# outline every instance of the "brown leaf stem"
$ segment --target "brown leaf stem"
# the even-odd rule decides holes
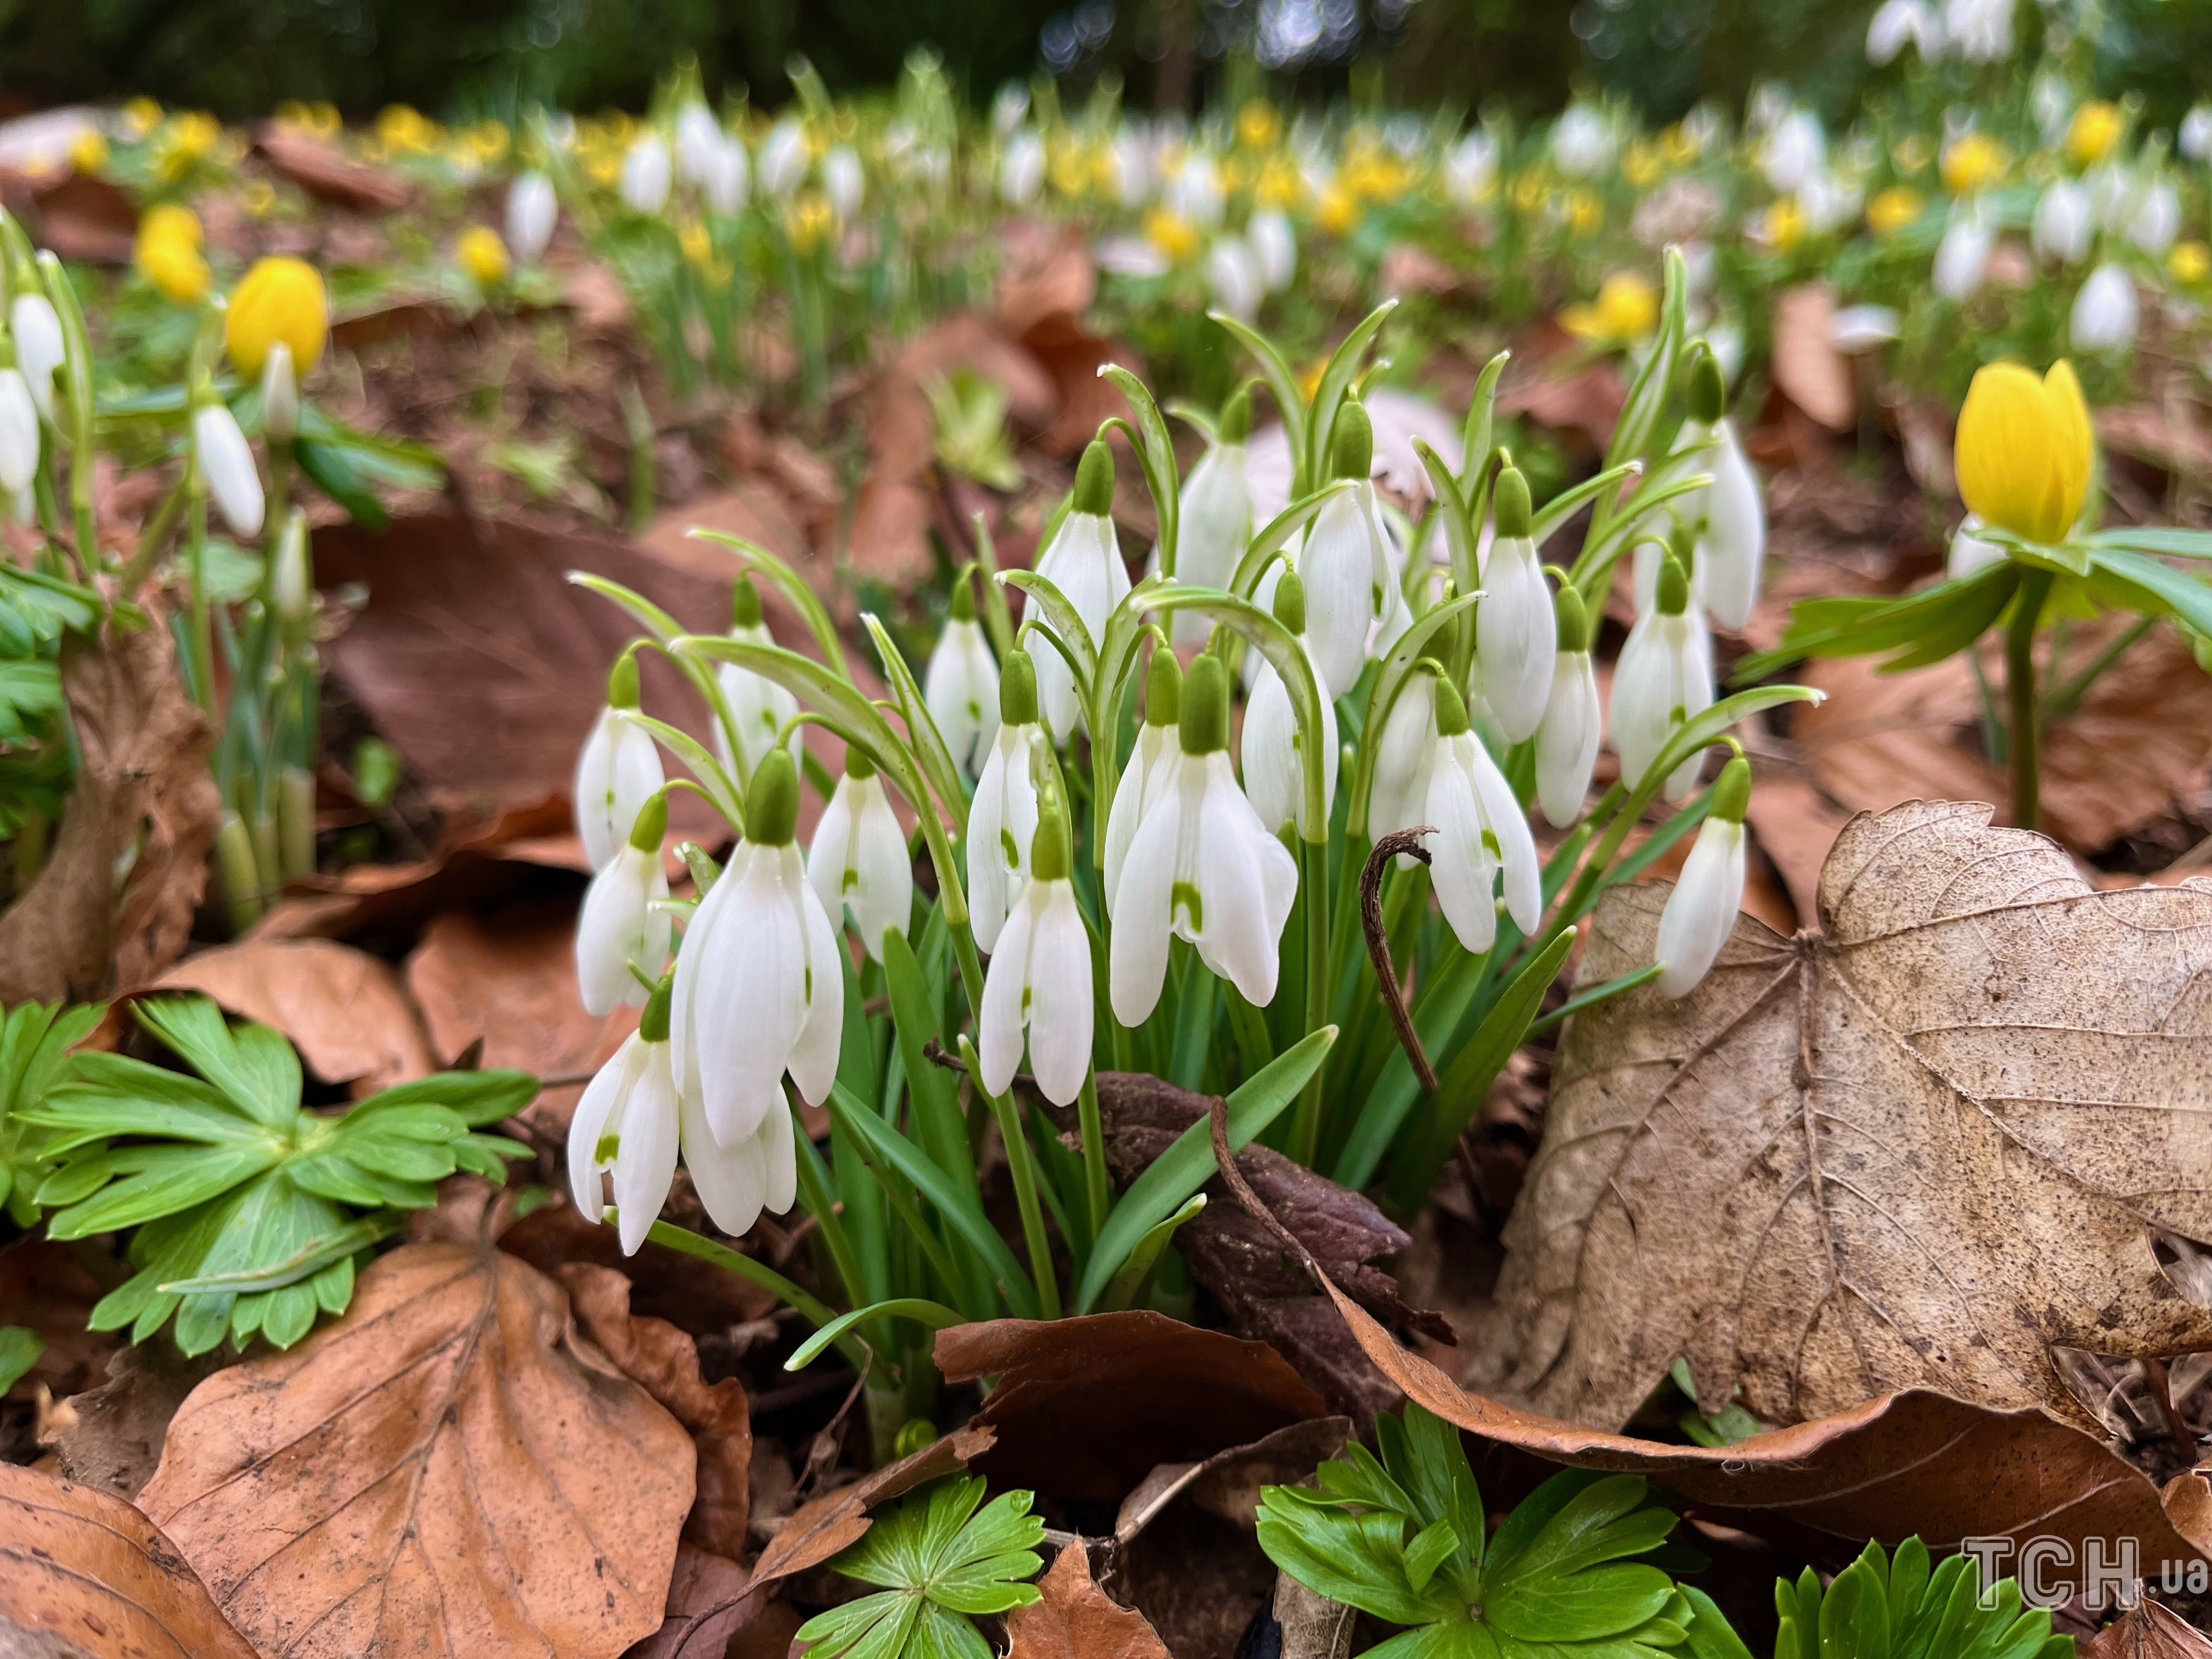
[[[1362,872],[1359,888],[1362,927],[1368,952],[1376,969],[1379,988],[1398,1036],[1424,1092],[1433,1097],[1438,1091],[1438,1079],[1413,1024],[1391,956],[1381,907],[1380,890],[1384,870],[1392,856],[1405,854],[1429,865],[1431,856],[1420,843],[1423,837],[1434,832],[1434,826],[1420,826],[1384,836],[1376,842]]]

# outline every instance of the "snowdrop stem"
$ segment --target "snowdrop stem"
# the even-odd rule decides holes
[[[959,1052],[972,1086],[985,1097],[1000,1128],[1018,1203],[1031,1273],[1038,1291],[1041,1316],[1048,1320],[1061,1317],[1061,1302],[1041,1202],[1034,1151],[1020,1121],[1018,1108],[1010,1094],[992,1095],[982,1088],[981,1063],[972,1041],[963,1034],[959,1039]]]
[[[1306,913],[1306,1032],[1313,1033],[1329,1024],[1330,997],[1333,980],[1328,907],[1328,848],[1326,842],[1301,842],[1303,870],[1301,889]],[[1301,1094],[1293,1126],[1291,1155],[1302,1164],[1312,1168],[1319,1153],[1327,1067],[1317,1067]]]
[[[649,1241],[724,1268],[763,1288],[804,1316],[817,1329],[834,1324],[839,1316],[818,1298],[760,1261],[673,1224],[656,1220],[647,1235]],[[866,1370],[870,1357],[868,1348],[848,1330],[836,1340],[835,1345],[857,1372]],[[611,1206],[604,1218],[610,1224],[616,1222],[617,1212]]]
[[[71,458],[70,490],[77,558],[83,575],[89,577],[99,564],[94,502],[94,404],[88,335],[82,307],[57,255],[48,250],[37,255],[40,277],[62,327],[64,351],[64,377],[68,391]]]
[[[213,655],[212,619],[206,580],[206,556],[208,519],[208,495],[196,459],[191,471],[199,485],[190,492],[187,523],[187,558],[190,588],[190,635],[192,659],[187,665],[194,699],[206,710],[214,711],[212,665]]]
[[[1086,1073],[1079,1098],[1079,1115],[1085,1179],[1086,1199],[1091,1236],[1094,1242],[1105,1224],[1111,1204],[1103,1139],[1103,1121],[1094,1069]]]

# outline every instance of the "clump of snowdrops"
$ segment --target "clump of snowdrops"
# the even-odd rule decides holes
[[[576,942],[586,1007],[643,1005],[641,1029],[586,1089],[568,1141],[572,1186],[586,1214],[605,1212],[608,1177],[625,1249],[652,1236],[767,1283],[818,1326],[793,1364],[835,1342],[868,1373],[880,1450],[931,1398],[927,1332],[965,1320],[1188,1302],[1170,1243],[1213,1167],[1203,1121],[1115,1198],[1107,1181],[1096,1077],[1109,1068],[1226,1097],[1232,1146],[1257,1138],[1412,1213],[1504,1061],[1532,1030],[1652,978],[1679,996],[1704,975],[1736,918],[1750,769],[1728,731],[1749,713],[1813,693],[1772,686],[1715,701],[1708,611],[1739,624],[1756,594],[1764,524],[1708,352],[1686,335],[1681,265],[1673,261],[1662,330],[1635,384],[1603,471],[1540,507],[1491,433],[1497,360],[1475,393],[1458,457],[1419,448],[1434,499],[1414,521],[1378,492],[1359,380],[1388,306],[1351,334],[1307,397],[1266,337],[1227,319],[1273,396],[1296,465],[1292,505],[1256,528],[1243,494],[1244,411],[1233,408],[1187,478],[1148,390],[1123,368],[1104,366],[1134,415],[1101,428],[1030,570],[998,570],[983,530],[931,659],[917,676],[878,618],[863,618],[890,694],[873,701],[854,679],[843,642],[804,580],[762,548],[715,534],[741,564],[728,633],[689,634],[635,593],[580,574],[645,630],[617,662],[574,787],[579,828],[595,868]],[[1695,830],[1650,965],[1544,1013],[1542,1004],[1594,904]],[[655,1219],[680,1158],[717,1227],[740,1235],[763,1212],[804,1207],[829,1304],[752,1260]],[[1156,571],[1133,585],[1111,516],[1116,434],[1133,452],[1158,516]],[[1623,559],[1650,568],[1607,712],[1595,695],[1590,623]],[[726,861],[682,845],[696,897],[671,896],[666,802],[676,789],[704,796],[735,838]],[[640,707],[637,657],[650,651],[677,665],[713,710],[714,732],[694,735]],[[1023,1226],[1018,1255],[983,1213],[976,1149],[996,1126]],[[769,640],[754,582],[769,582],[810,624],[812,655]],[[1571,566],[1544,566],[1540,550],[1585,505],[1589,525]],[[842,775],[832,776],[799,742],[807,724],[843,739]],[[1608,726],[1621,776],[1592,804],[1590,780]],[[829,1114],[826,1150],[799,1127],[790,1090]],[[802,789],[823,799],[810,846],[797,841]],[[1540,852],[1531,806],[1559,834]],[[1066,1144],[1046,1108],[1073,1115]]]

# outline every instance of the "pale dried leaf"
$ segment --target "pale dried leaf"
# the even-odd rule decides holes
[[[2088,1425],[2047,1352],[2059,1342],[2117,1355],[2156,1355],[2212,1346],[2212,1311],[2187,1301],[2159,1268],[2148,1230],[2212,1237],[2212,1127],[2200,1104],[2212,1091],[2212,886],[2094,891],[2047,838],[1988,826],[1987,806],[1916,802],[1850,823],[1828,858],[1819,895],[1823,932],[1788,941],[1745,920],[1706,981],[1679,1003],[1647,987],[1578,1018],[1561,1047],[1545,1139],[1507,1230],[1500,1328],[1485,1380],[1505,1397],[1577,1422],[1624,1424],[1680,1355],[1688,1357],[1700,1400],[1717,1408],[1741,1382],[1744,1405],[1764,1419],[1790,1423],[1840,1411],[1890,1390],[1923,1386],[1991,1407],[2039,1407]],[[1610,892],[1593,926],[1578,981],[1594,984],[1649,962],[1665,890],[1639,887]]]
[[[694,1497],[692,1446],[682,1426],[574,1329],[566,1294],[534,1268],[491,1247],[428,1243],[392,1251],[363,1273],[350,1310],[293,1350],[234,1365],[196,1389],[172,1424],[161,1465],[140,1500],[207,1581],[221,1607],[262,1651],[298,1659],[558,1653],[565,1659],[608,1659],[660,1626],[680,1528]]]
[[[1008,1659],[1168,1659],[1168,1650],[1140,1612],[1118,1606],[1100,1589],[1091,1573],[1086,1547],[1079,1539],[1063,1547],[1048,1572],[1037,1582],[1041,1600],[1010,1612],[1005,1621],[1011,1646]]]
[[[321,939],[254,939],[198,953],[161,975],[155,988],[201,991],[233,1013],[274,1028],[292,1042],[312,1072],[328,1083],[357,1083],[367,1094],[439,1069],[417,1009],[388,963],[362,951]]]
[[[2147,1598],[2139,1607],[2125,1613],[2081,1648],[2081,1659],[2212,1659],[2212,1638],[2194,1629],[2164,1605]]]
[[[1831,326],[1834,311],[1833,295],[1824,284],[1807,283],[1784,290],[1772,301],[1773,342],[1771,371],[1775,385],[1805,414],[1829,430],[1847,434],[1857,422],[1857,402],[1852,365],[1833,343]]]

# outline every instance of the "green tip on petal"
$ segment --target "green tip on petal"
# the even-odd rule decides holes
[[[1145,720],[1147,726],[1164,728],[1178,724],[1184,675],[1173,649],[1164,644],[1155,647],[1147,671],[1145,694]]]
[[[1494,490],[1493,508],[1496,533],[1499,538],[1525,538],[1530,534],[1533,517],[1529,489],[1524,474],[1509,463],[1499,471]]]
[[[1709,427],[1721,420],[1725,411],[1727,397],[1725,384],[1717,357],[1709,349],[1698,354],[1690,374],[1687,400],[1691,418]]]
[[[763,623],[763,608],[759,595],[749,573],[738,576],[732,589],[732,616],[734,628],[743,629],[757,628]]]
[[[1069,878],[1072,866],[1072,853],[1066,819],[1056,804],[1045,806],[1041,811],[1031,844],[1031,873],[1039,881],[1064,880]]]
[[[878,769],[871,757],[856,743],[848,742],[844,761],[844,772],[847,776],[856,779],[865,779],[876,775]]]
[[[1471,726],[1465,702],[1457,687],[1449,677],[1439,674],[1436,684],[1435,713],[1436,731],[1439,738],[1451,738],[1468,732]]]
[[[630,847],[641,852],[657,854],[665,835],[668,814],[665,788],[647,798],[640,809],[629,839]]]
[[[1273,604],[1273,616],[1293,635],[1304,635],[1307,626],[1307,605],[1302,580],[1295,571],[1286,569],[1279,580]]]
[[[1365,479],[1371,474],[1373,444],[1371,421],[1363,404],[1354,398],[1346,398],[1337,412],[1333,434],[1332,470],[1334,477]]]
[[[748,840],[763,846],[777,847],[790,844],[794,837],[799,805],[798,772],[787,751],[781,746],[770,750],[756,769],[747,796],[745,811]]]
[[[1249,383],[1238,387],[1224,403],[1220,414],[1218,426],[1220,441],[1225,444],[1243,444],[1249,437],[1251,424],[1252,409]]]
[[[1115,481],[1115,466],[1110,449],[1103,440],[1094,440],[1087,446],[1079,465],[1071,510],[1098,516],[1109,515],[1112,507]]]
[[[1681,562],[1686,571],[1692,568],[1697,542],[1695,526],[1677,517],[1673,520],[1668,535],[1668,544],[1672,556]]]
[[[1001,672],[999,688],[1000,722],[1008,726],[1035,725],[1039,720],[1039,704],[1034,662],[1026,650],[1018,647],[1010,653]]]
[[[1187,755],[1201,756],[1226,749],[1228,738],[1229,704],[1226,670],[1219,659],[1209,652],[1198,657],[1182,679],[1179,721],[1181,750]]]
[[[1555,614],[1557,621],[1557,646],[1560,652],[1588,652],[1590,641],[1590,624],[1588,609],[1578,587],[1571,581],[1561,586],[1555,597]]]
[[[635,709],[640,703],[640,685],[638,665],[634,652],[625,651],[617,658],[609,672],[607,696],[608,707],[617,709]]]
[[[1726,764],[1715,786],[1711,811],[1714,817],[1729,822],[1741,823],[1746,815],[1752,781],[1751,769],[1748,760],[1738,755]]]
[[[972,582],[964,570],[957,577],[950,595],[950,616],[952,621],[973,622],[976,614],[976,605]]]
[[[1685,564],[1670,552],[1662,562],[1656,586],[1656,603],[1659,613],[1671,617],[1681,615],[1687,610],[1689,597],[1689,578]]]
[[[673,970],[661,978],[650,994],[640,1020],[639,1034],[645,1042],[665,1042],[669,1041],[673,981]]]

